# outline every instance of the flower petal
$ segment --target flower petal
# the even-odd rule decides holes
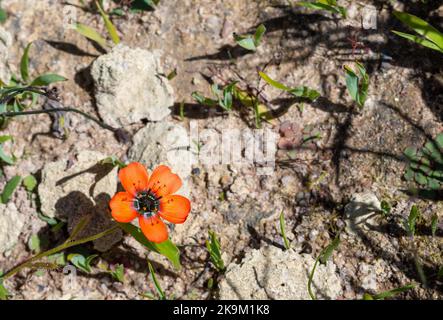
[[[111,200],[109,204],[111,211],[112,216],[117,222],[127,223],[133,220],[138,215],[136,210],[132,207],[132,203],[133,197],[132,195],[126,192],[117,192]]]
[[[139,224],[142,231],[145,236],[148,240],[156,243],[160,243],[168,239],[168,231],[166,226],[162,220],[157,216],[159,215],[155,215],[149,218],[142,216],[139,217]]]
[[[170,195],[162,198],[160,201],[159,213],[162,218],[170,222],[175,224],[179,224],[184,223],[191,209],[191,205],[189,200],[187,198],[180,195]]]
[[[149,181],[148,188],[158,196],[156,197],[163,197],[174,193],[179,190],[182,185],[182,182],[179,176],[171,172],[170,168],[164,165],[159,165],[153,172]]]
[[[133,162],[124,167],[119,172],[119,178],[121,183],[126,191],[133,195],[136,195],[138,191],[145,190],[147,189],[149,180],[149,176],[147,171],[143,165],[137,162]]]

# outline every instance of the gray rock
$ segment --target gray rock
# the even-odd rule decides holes
[[[133,138],[133,145],[129,151],[128,156],[130,160],[140,162],[147,166],[150,170],[161,164],[168,165],[172,171],[180,176],[183,182],[183,186],[179,193],[186,196],[189,194],[189,179],[192,170],[193,154],[189,149],[190,143],[188,134],[185,128],[179,125],[166,122],[159,122],[157,123],[149,123],[135,134]]]
[[[376,223],[375,219],[379,214],[381,210],[381,204],[377,197],[373,193],[369,192],[354,194],[351,200],[345,207],[345,215],[347,230],[355,234],[359,229],[367,224],[371,225],[375,225]]]
[[[10,202],[7,204],[0,204],[0,253],[3,253],[11,249],[16,243],[20,234],[25,224],[25,216],[19,213],[14,203]]]
[[[99,113],[105,122],[113,126],[121,126],[147,119],[153,121],[160,121],[171,113],[170,107],[174,104],[173,90],[167,79],[160,75],[163,71],[159,63],[160,51],[152,52],[138,48],[133,49],[123,45],[117,45],[110,53],[101,56],[92,64],[91,73],[95,87],[95,96]]]
[[[253,250],[246,255],[241,264],[230,264],[227,269],[225,276],[220,283],[220,299],[224,300],[231,299],[297,299],[305,300],[310,299],[307,289],[308,275],[315,261],[311,256],[304,254],[298,254],[292,250],[284,251],[278,248],[271,246],[267,246],[257,250]],[[342,294],[342,287],[340,279],[336,273],[336,267],[331,261],[324,265],[318,265],[315,273],[312,287],[314,292],[318,298],[329,299],[334,299]]]
[[[0,27],[0,80],[1,80],[5,83],[9,83],[10,78],[11,74],[9,67],[8,61],[9,55],[8,49],[12,44],[12,38],[11,34],[2,27]]]
[[[46,164],[42,171],[42,180],[38,188],[41,204],[41,209],[44,214],[68,222],[68,228],[70,232],[85,215],[92,215],[90,223],[78,237],[84,237],[98,233],[114,225],[109,212],[109,202],[111,198],[117,191],[117,167],[99,164],[100,160],[107,158],[103,154],[93,151],[83,151],[77,155],[76,161],[65,159]],[[95,248],[100,251],[106,251],[122,238],[122,231],[118,231],[106,237],[94,241]]]

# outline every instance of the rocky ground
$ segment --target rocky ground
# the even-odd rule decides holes
[[[3,0],[2,5],[10,16],[0,28],[0,77],[6,82],[11,73],[19,73],[20,58],[26,45],[32,41],[30,70],[33,75],[51,72],[65,76],[69,80],[57,85],[61,103],[99,117],[109,125],[125,129],[130,135],[125,139],[76,114],[65,114],[65,132],[56,133],[48,115],[15,118],[1,132],[15,137],[4,149],[18,157],[15,165],[2,167],[0,190],[12,176],[34,174],[38,179],[38,192],[30,195],[23,187],[18,188],[7,205],[0,205],[0,270],[6,271],[33,255],[28,243],[35,234],[47,240],[41,246],[48,249],[62,242],[83,215],[94,213],[94,220],[85,232],[92,234],[112,223],[106,204],[118,188],[117,167],[97,165],[98,161],[113,155],[124,161],[141,161],[151,169],[160,163],[167,163],[184,179],[181,193],[190,197],[193,211],[184,225],[171,226],[171,238],[180,247],[182,268],[176,271],[164,257],[148,251],[130,237],[117,233],[84,246],[82,250],[99,254],[91,273],[79,272],[74,279],[60,271],[26,270],[4,283],[15,299],[142,299],[141,292],[156,292],[149,276],[146,257],[153,262],[159,280],[167,295],[176,299],[309,299],[306,287],[309,271],[321,250],[339,233],[341,241],[328,264],[319,266],[314,278],[314,291],[320,299],[359,299],[367,292],[372,294],[413,283],[418,285],[395,299],[441,299],[443,295],[442,280],[436,275],[443,264],[443,214],[441,202],[409,196],[406,191],[411,185],[402,178],[406,164],[403,152],[409,146],[422,146],[427,138],[442,132],[443,59],[441,55],[411,44],[389,32],[401,26],[392,16],[393,9],[406,11],[425,18],[443,30],[443,7],[436,1],[338,1],[349,9],[349,19],[338,19],[329,13],[290,6],[287,1],[265,1],[203,0],[161,1],[154,11],[112,17],[123,42],[105,52],[69,27],[70,17],[106,33],[100,15],[85,9],[76,1],[32,0]],[[198,91],[210,96],[210,83],[224,84],[234,80],[244,89],[260,89],[262,99],[277,116],[271,123],[263,122],[261,126],[277,135],[274,167],[268,175],[261,174],[259,164],[219,163],[198,160],[198,154],[220,144],[203,137],[198,142],[188,138],[191,131],[214,132],[220,137],[228,129],[253,129],[255,124],[251,111],[235,109],[228,113],[220,109],[201,106],[192,99],[191,92]],[[370,75],[368,100],[362,109],[355,108],[347,91],[342,66],[355,60],[363,61]],[[306,85],[319,91],[323,96],[314,102],[295,99],[260,81],[257,71],[262,71],[289,86]],[[268,28],[257,52],[248,52],[236,46],[231,33],[252,33],[261,22]],[[221,275],[212,267],[205,245],[209,229],[219,236],[227,271]],[[417,236],[409,237],[403,225],[414,203],[421,209]],[[368,30],[361,27],[362,6],[372,3],[377,9],[377,28]],[[100,265],[125,265],[125,283],[116,282]],[[39,212],[67,223],[56,233],[37,216]],[[291,250],[285,251],[279,227],[280,212],[284,213]],[[436,235],[431,235],[429,226],[435,214],[439,222]],[[393,206],[389,215],[380,214],[382,200]],[[303,144],[303,137],[319,133],[318,138]],[[171,81],[166,78],[174,69],[177,74]],[[178,113],[182,103],[185,117]]]

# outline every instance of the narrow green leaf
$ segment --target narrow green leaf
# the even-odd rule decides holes
[[[15,161],[14,160],[12,157],[6,154],[5,153],[2,146],[0,146],[0,160],[9,165],[13,165]]]
[[[151,276],[152,279],[156,288],[158,295],[159,293],[160,300],[166,300],[166,297],[163,290],[162,289],[155,275],[155,272],[150,262],[148,260],[148,265]]]
[[[5,204],[7,203],[15,190],[20,183],[21,179],[21,177],[17,175],[16,175],[8,181],[6,185],[1,196],[2,203]]]
[[[20,65],[20,69],[22,80],[25,82],[27,82],[29,78],[29,51],[32,44],[32,43],[33,42],[29,43],[25,49],[21,59]]]
[[[284,215],[283,210],[280,215],[280,229],[282,237],[283,237],[285,247],[288,251],[290,249],[290,245],[286,235],[285,224],[285,222]]]
[[[107,48],[106,41],[97,31],[92,28],[82,24],[78,23],[77,23],[75,27],[75,30],[87,38],[99,44],[102,48],[106,49]]]
[[[254,41],[255,47],[258,47],[260,44],[263,36],[266,31],[266,27],[262,24],[260,24],[257,28],[254,37]]]
[[[146,238],[143,234],[139,228],[129,223],[119,223],[119,226],[126,232],[132,235],[134,239],[146,247],[150,250],[160,254],[166,257],[173,265],[177,269],[181,268],[180,259],[180,253],[177,247],[169,239],[161,243],[155,243],[148,240]]]
[[[31,86],[47,86],[53,83],[68,80],[64,77],[56,74],[45,74],[36,78],[31,82]]]
[[[329,260],[332,255],[333,251],[336,250],[340,243],[340,239],[339,236],[336,236],[332,242],[326,247],[320,256],[320,262],[324,264]]]
[[[438,47],[443,51],[443,34],[438,30],[422,19],[414,15],[403,12],[396,11],[393,13],[396,18],[419,34],[435,44]]]
[[[399,36],[414,42],[418,44],[431,49],[436,50],[443,53],[443,49],[438,46],[433,42],[426,39],[422,37],[417,36],[410,34],[392,30],[393,33]]]
[[[115,27],[101,6],[97,1],[96,3],[97,7],[103,19],[107,30],[110,36],[112,41],[116,44],[120,43],[120,39],[118,35],[117,31]]]
[[[269,76],[262,72],[259,72],[260,77],[266,82],[270,85],[278,89],[289,92],[295,96],[303,98],[306,98],[312,101],[315,101],[319,96],[320,98],[320,93],[315,90],[305,86],[301,86],[292,88],[290,88],[283,84],[277,81],[270,78]]]
[[[431,221],[431,233],[433,237],[435,237],[438,225],[438,218],[437,214],[434,214]]]
[[[5,21],[6,23],[7,17],[7,15],[6,11],[2,8],[0,8],[0,22],[2,25]]]
[[[58,223],[57,219],[49,217],[39,212],[38,213],[38,218],[43,221],[47,223],[51,226],[54,226],[58,224],[59,222]]]
[[[374,300],[383,300],[383,299],[392,297],[396,295],[410,290],[414,288],[415,288],[415,284],[410,284],[394,289],[380,293],[373,296]]]
[[[281,83],[270,78],[269,76],[262,72],[259,72],[260,77],[269,84],[274,87],[281,90],[287,91],[291,90],[290,88]]]
[[[78,223],[77,223],[66,242],[67,243],[71,241],[76,240],[76,238],[80,233],[80,232],[84,230],[91,220],[92,219],[92,215],[87,215],[83,217],[82,217]]]

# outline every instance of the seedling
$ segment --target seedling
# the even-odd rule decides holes
[[[166,296],[157,279],[155,273],[154,269],[149,261],[148,260],[148,265],[152,281],[154,282],[154,285],[155,287],[160,300],[166,300]],[[149,296],[148,294],[147,296]]]
[[[77,23],[75,26],[75,30],[82,35],[91,40],[97,43],[101,47],[105,50],[109,48],[106,40],[99,32],[92,28],[88,26],[83,24]],[[96,1],[96,6],[102,18],[105,25],[107,31],[112,41],[115,45],[121,42],[116,29],[112,22],[104,11],[101,5]]]
[[[206,240],[206,245],[208,252],[209,252],[211,261],[218,272],[223,272],[225,271],[225,267],[223,259],[221,253],[220,243],[214,231],[209,230],[208,235],[209,233],[209,240]]]
[[[287,92],[297,97],[309,99],[309,100],[314,101],[319,97],[320,97],[320,93],[317,91],[308,87],[304,86],[300,86],[292,88],[288,87],[285,85],[277,81],[270,78],[269,76],[262,72],[259,72],[260,77],[270,85],[276,88]]]
[[[410,213],[407,220],[405,222],[405,227],[409,235],[412,237],[415,235],[416,231],[416,222],[417,220],[420,216],[421,215],[419,210],[417,206],[415,205],[414,204],[411,208]]]
[[[79,253],[72,253],[74,254],[69,254],[67,258],[75,267],[81,270],[86,273],[90,273],[92,270],[91,264],[94,259],[98,257],[98,255],[97,254],[93,254],[88,256],[85,256]]]
[[[240,46],[248,50],[252,51],[256,51],[261,42],[263,36],[266,31],[265,25],[261,24],[257,27],[257,28],[254,34],[255,35],[239,35],[235,33],[233,35],[235,42]]]
[[[285,225],[285,220],[283,210],[280,215],[280,230],[284,243],[284,245],[287,251],[288,250],[290,249],[290,244],[288,238],[287,240]]]
[[[308,292],[312,300],[316,300],[317,299],[312,290],[312,283],[315,271],[317,266],[319,262],[325,265],[332,255],[333,251],[336,250],[340,243],[339,235],[337,233],[337,235],[331,243],[325,248],[321,251],[319,255],[315,261],[314,265],[309,275],[307,288],[308,286]]]
[[[360,62],[355,62],[356,68],[357,66],[357,71],[355,71],[350,67],[345,65],[344,67],[346,79],[346,83],[348,91],[352,98],[358,105],[361,109],[363,107],[367,97],[367,93],[369,84],[369,77],[364,66]]]
[[[341,6],[338,6],[336,0],[318,0],[320,1],[313,2],[309,2],[301,1],[296,3],[296,4],[310,9],[317,10],[324,10],[328,11],[332,13],[339,14],[344,18],[346,18],[347,14],[347,9]]]
[[[3,204],[6,204],[9,200],[13,194],[15,190],[20,183],[21,181],[21,177],[17,175],[16,175],[7,182],[1,195],[1,200]]]
[[[425,47],[438,51],[443,53],[443,34],[438,30],[427,22],[418,17],[408,13],[395,11],[394,15],[397,19],[410,28],[415,31],[419,36],[398,31],[392,30],[392,32],[399,36],[414,42]]]
[[[384,300],[384,299],[393,297],[401,293],[406,292],[412,289],[417,285],[414,284],[409,284],[404,286],[386,291],[373,295],[366,293],[363,296],[363,300]]]

